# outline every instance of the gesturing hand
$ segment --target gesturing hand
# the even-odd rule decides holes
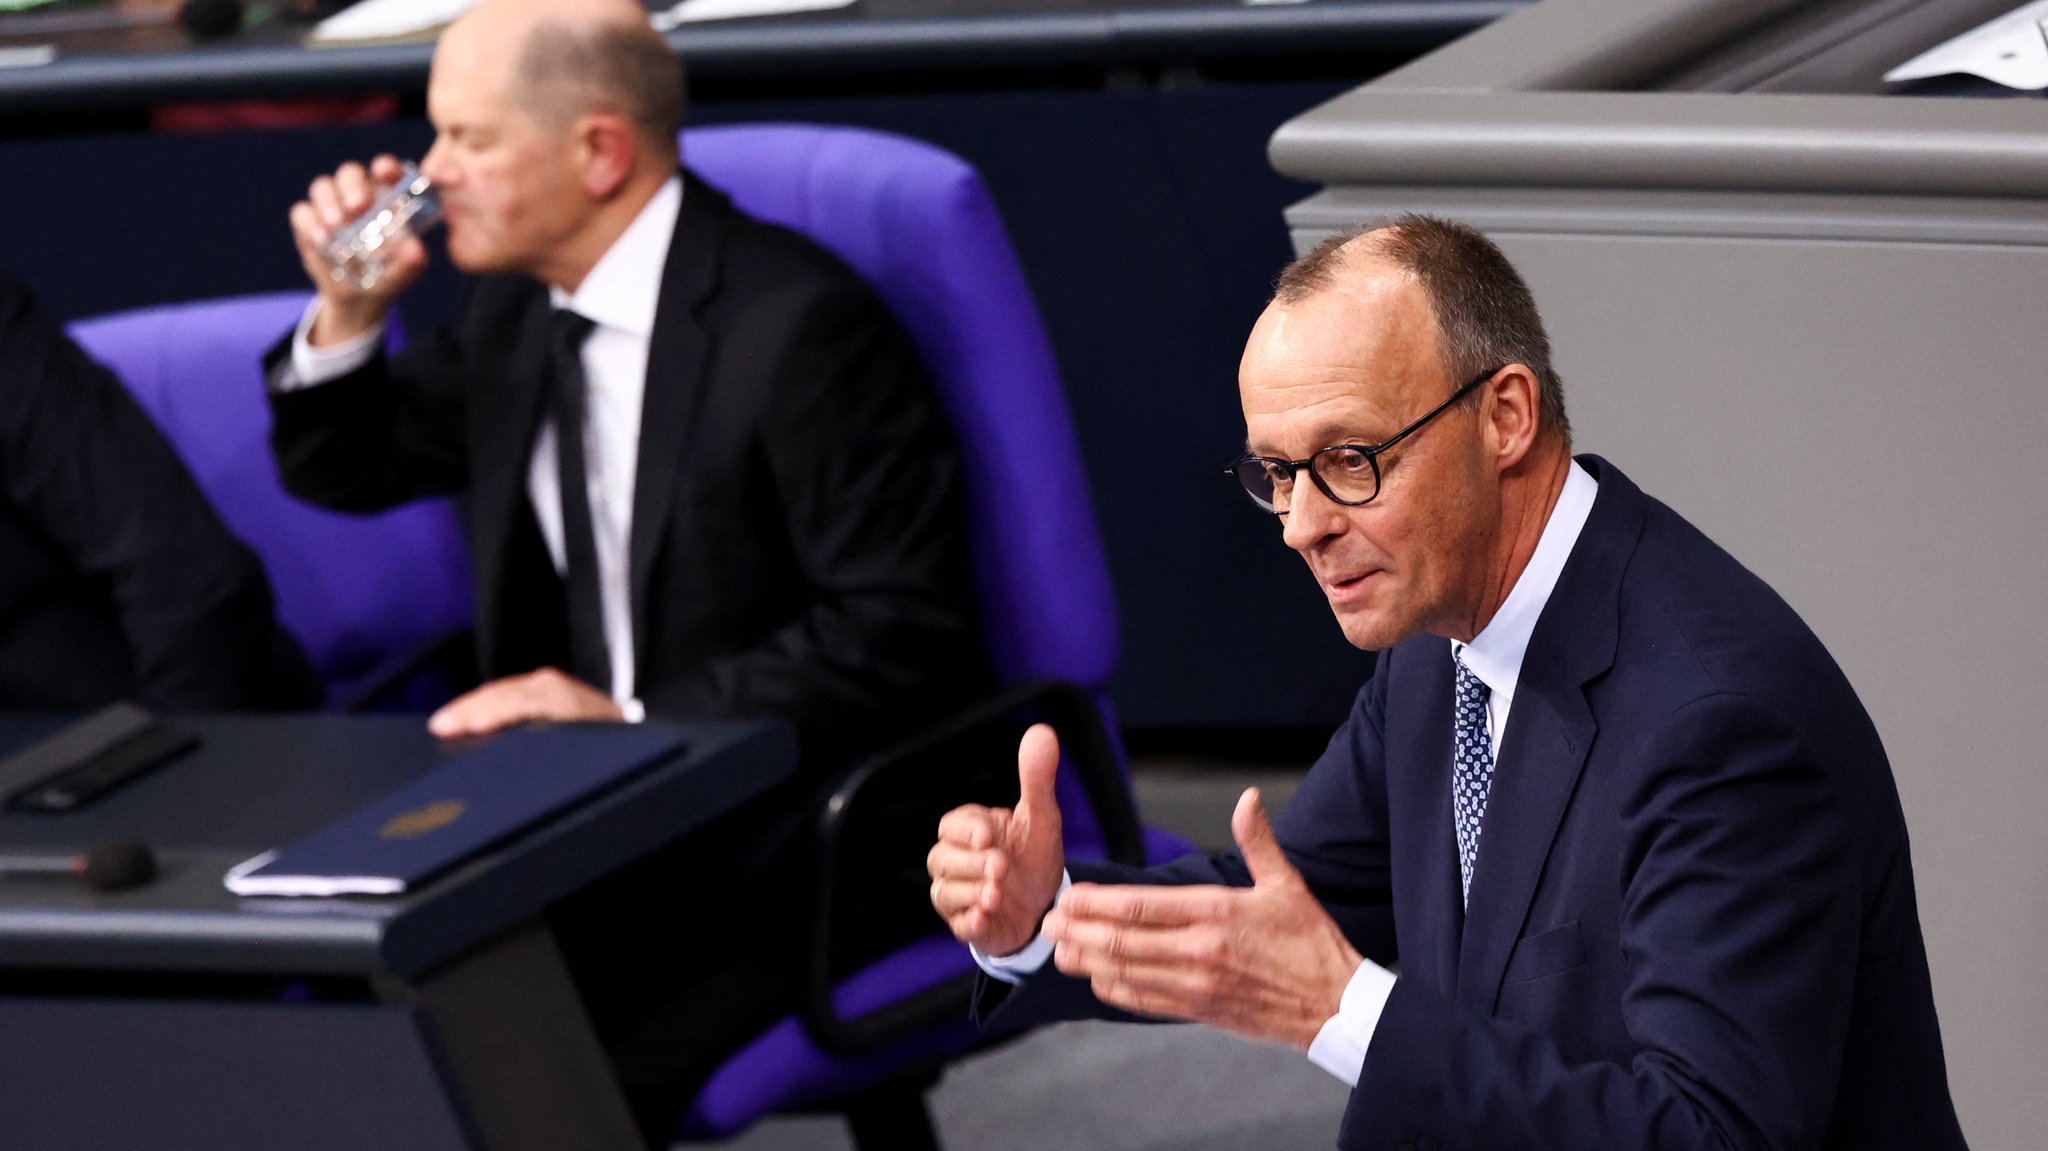
[[[1095,995],[1105,1003],[1138,1013],[1204,1022],[1254,1038],[1287,1043],[1305,1051],[1339,1006],[1344,989],[1362,961],[1286,858],[1275,839],[1255,788],[1243,794],[1232,817],[1233,832],[1255,884],[1249,889],[1218,886],[1111,886],[1076,884],[1045,919],[1044,930],[1055,941],[1055,961],[1061,972],[1089,979]]]
[[[1039,723],[1025,732],[1019,747],[1020,800],[1013,810],[967,804],[946,814],[939,824],[938,841],[928,855],[932,904],[959,939],[994,957],[1013,954],[1031,942],[1059,890],[1063,869],[1062,824],[1053,788],[1059,759],[1058,738],[1050,727]]]

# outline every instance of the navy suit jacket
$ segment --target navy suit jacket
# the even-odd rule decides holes
[[[1875,728],[1836,663],[1788,605],[1711,541],[1600,458],[1580,458],[1600,484],[1595,506],[1530,639],[1500,752],[1467,908],[1463,909],[1450,800],[1453,660],[1446,640],[1422,635],[1383,652],[1349,719],[1275,824],[1280,844],[1356,945],[1401,972],[1375,1031],[1338,1140],[1343,1148],[1739,1148],[1944,1149],[1964,1146],[1950,1099],[1897,791]],[[1003,1023],[1107,1013],[1081,984],[1046,967],[1000,1007]],[[1242,861],[1231,855],[1184,860],[1143,874],[1075,863],[1076,880],[1249,883]]]

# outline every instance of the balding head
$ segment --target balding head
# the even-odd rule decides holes
[[[1307,560],[1348,639],[1362,648],[1383,649],[1424,631],[1468,641],[1482,631],[1528,561],[1571,463],[1560,410],[1552,418],[1547,345],[1522,281],[1491,244],[1471,229],[1410,216],[1387,228],[1326,243],[1287,269],[1248,342],[1239,370],[1248,457],[1234,470],[1252,494],[1281,516],[1282,539]]]
[[[1517,362],[1530,368],[1541,390],[1540,418],[1544,431],[1570,443],[1570,429],[1559,378],[1552,365],[1549,341],[1528,287],[1497,245],[1474,227],[1423,215],[1403,215],[1390,223],[1329,238],[1281,271],[1272,302],[1285,306],[1343,285],[1348,280],[1384,274],[1389,267],[1412,279],[1422,290],[1435,317],[1444,375],[1454,386],[1478,373]]]
[[[631,124],[649,152],[671,168],[675,159],[675,139],[684,118],[682,64],[664,38],[649,25],[645,9],[635,0],[488,0],[468,10],[444,32],[436,58],[436,70],[457,64],[499,80],[505,98],[538,121],[558,130],[591,113],[615,114]]]
[[[665,184],[674,178],[681,96],[680,65],[634,0],[487,0],[468,11],[442,35],[429,79],[426,108],[438,135],[420,167],[442,196],[450,257],[467,272],[522,272],[571,292]]]

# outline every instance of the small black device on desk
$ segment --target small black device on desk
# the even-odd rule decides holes
[[[199,745],[199,736],[173,725],[132,704],[116,702],[0,760],[0,802],[11,811],[60,813],[74,810]]]

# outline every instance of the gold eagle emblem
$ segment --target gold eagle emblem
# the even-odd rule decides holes
[[[379,837],[386,840],[410,840],[440,829],[456,821],[466,809],[466,803],[456,799],[442,799],[390,818],[379,830]]]

